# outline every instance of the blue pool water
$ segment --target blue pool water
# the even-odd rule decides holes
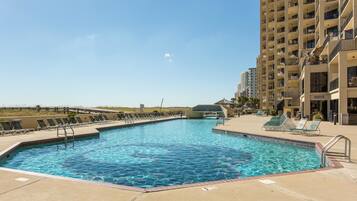
[[[295,145],[239,136],[214,133],[211,129],[216,125],[216,120],[176,120],[164,122],[102,131],[100,137],[76,141],[65,148],[63,143],[56,143],[32,146],[17,149],[7,160],[1,161],[0,166],[22,170],[69,177],[124,185],[145,188],[176,185],[227,179],[243,178],[255,176],[315,169],[319,169],[320,161],[315,149]]]

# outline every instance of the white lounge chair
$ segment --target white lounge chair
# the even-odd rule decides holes
[[[295,127],[295,125],[285,114],[278,117],[272,117],[271,120],[270,120],[263,125],[263,128],[267,131],[289,131],[290,129]]]
[[[301,120],[300,118],[300,120],[296,126],[296,127],[291,128],[290,131],[294,133],[299,133],[303,131],[307,122],[307,119],[302,118]]]

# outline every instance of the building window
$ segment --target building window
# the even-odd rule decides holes
[[[347,110],[348,108],[348,113],[351,114],[357,114],[357,98],[348,98],[348,106]]]
[[[348,87],[357,87],[357,66],[352,66],[354,67],[348,67],[347,72],[348,70],[347,74],[348,72]]]
[[[327,72],[320,72],[318,73],[311,73],[310,84],[311,93],[326,92],[327,92],[328,88],[328,77]]]

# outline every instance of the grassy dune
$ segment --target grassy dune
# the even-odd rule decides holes
[[[62,113],[52,111],[40,110],[42,111],[38,112],[35,110],[28,109],[16,110],[0,109],[0,117],[18,116],[34,116],[51,115],[55,115],[64,114]]]
[[[96,107],[99,108],[103,109],[114,110],[120,112],[125,112],[130,113],[139,112],[140,110],[139,108],[125,107],[108,107],[104,106],[106,107]],[[190,109],[189,107],[165,107],[161,109],[161,112],[171,112],[182,111],[186,111]],[[160,111],[160,107],[145,107],[144,110],[144,112],[149,112]]]

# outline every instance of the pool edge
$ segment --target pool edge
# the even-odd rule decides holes
[[[343,168],[343,165],[332,157],[327,156],[328,166],[322,168],[310,170],[306,170],[293,172],[272,174],[266,175],[243,178],[230,179],[226,180],[219,180],[204,182],[200,182],[191,184],[187,184],[168,186],[157,187],[151,188],[144,188],[108,183],[110,182],[100,182],[87,180],[68,177],[47,174],[21,170],[10,168],[0,167],[0,170],[20,173],[24,174],[50,178],[59,179],[77,182],[82,182],[92,184],[99,185],[131,191],[146,193],[181,189],[185,188],[196,187],[234,182],[253,180],[283,176],[293,175],[316,172],[334,169],[339,168]],[[292,143],[305,144],[309,145],[309,147],[314,147],[321,155],[322,144],[319,142],[315,142],[300,140],[296,140],[256,134],[238,132],[215,128],[211,129],[216,132],[222,132],[227,134],[242,135],[242,136],[247,135],[254,137],[261,138],[270,139],[288,142]],[[163,119],[151,121],[139,122],[131,124],[116,125],[112,125],[96,127],[97,132],[91,133],[87,133],[75,136],[75,138],[83,138],[100,135],[100,131],[108,130],[118,128],[123,128],[141,125],[148,124],[163,122],[173,120],[182,119],[180,118],[171,118],[169,119]],[[31,140],[18,142],[9,147],[0,153],[0,161],[5,157],[11,152],[20,147],[25,146],[55,142],[63,141],[64,137],[55,137],[51,138],[36,140]]]

